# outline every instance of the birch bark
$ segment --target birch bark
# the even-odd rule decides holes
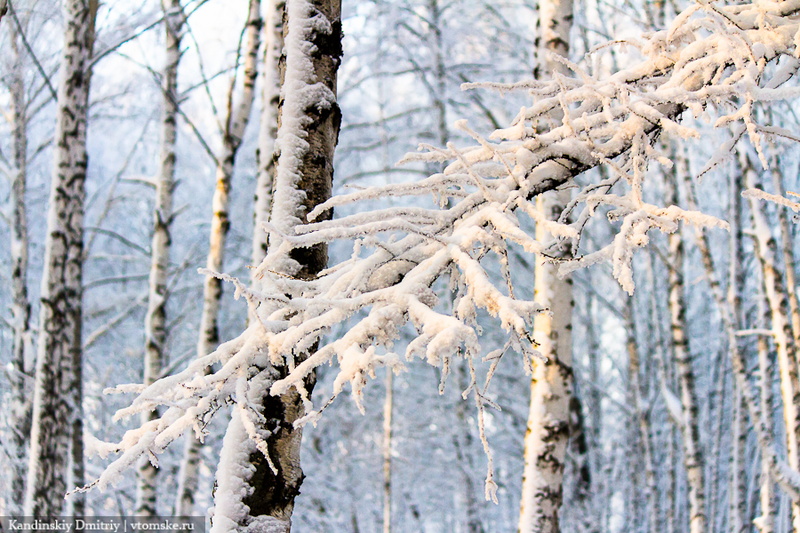
[[[392,529],[392,487],[391,483],[392,465],[392,447],[393,389],[393,370],[387,367],[385,382],[386,391],[384,400],[383,417],[383,500],[383,533],[391,533]]]
[[[229,216],[229,198],[236,155],[248,124],[254,99],[258,57],[263,23],[260,0],[249,0],[246,26],[245,46],[242,54],[244,61],[244,77],[238,103],[234,103],[236,78],[231,81],[226,107],[227,111],[222,140],[222,151],[217,161],[215,189],[212,201],[212,215],[206,269],[215,272],[223,272],[225,242],[230,225]],[[222,289],[221,279],[207,275],[204,281],[203,302],[196,356],[201,357],[213,351],[220,342],[218,322]],[[194,497],[198,482],[200,445],[196,439],[187,438],[178,484],[178,498],[176,502],[176,515],[192,515],[194,506]]]
[[[251,262],[253,266],[259,265],[266,255],[268,246],[267,233],[263,226],[269,219],[271,209],[275,175],[275,141],[277,137],[277,129],[278,105],[280,97],[280,81],[279,62],[283,48],[283,15],[285,8],[285,0],[267,0],[265,23],[265,46],[262,69],[263,86],[262,91],[262,109],[260,115],[260,124],[257,156],[258,168],[254,207],[254,230]]]
[[[166,0],[162,3],[164,14],[165,44],[166,56],[162,82],[163,105],[161,129],[162,133],[159,171],[156,181],[153,232],[151,242],[151,261],[149,277],[148,309],[145,319],[145,350],[143,383],[148,386],[158,379],[166,361],[168,281],[168,272],[171,242],[171,226],[173,215],[173,191],[175,184],[175,174],[178,104],[178,71],[181,55],[180,47],[185,17],[179,0]],[[138,466],[136,502],[134,508],[138,516],[156,516],[156,487],[157,467],[146,457],[142,457]],[[142,412],[141,421],[142,425],[157,417],[157,411]]]
[[[553,315],[539,314],[534,319],[534,338],[541,344],[540,350],[548,362],[534,361],[529,411],[524,446],[524,466],[518,532],[523,533],[535,532],[552,533],[560,532],[559,511],[563,497],[563,473],[569,429],[569,404],[571,395],[572,365],[571,325],[573,304],[571,280],[559,278],[556,274],[557,266],[539,257],[535,267],[534,299],[539,303],[550,308]],[[545,56],[549,53],[556,53],[566,58],[568,54],[573,15],[572,0],[548,0],[540,2],[535,48],[539,58],[534,75],[541,74],[547,76],[564,68],[562,64]],[[548,219],[558,219],[569,199],[569,190],[563,190],[539,197],[537,207]],[[538,224],[535,238],[540,242],[547,242],[553,238]],[[568,255],[570,251],[563,249],[559,253]],[[541,66],[545,72],[537,72]]]
[[[777,267],[775,259],[777,246],[771,233],[769,224],[757,200],[751,198],[749,203],[758,260],[760,267],[764,289],[770,312],[771,324],[779,368],[784,421],[786,429],[786,443],[789,467],[797,473],[800,468],[800,459],[797,441],[800,437],[800,384],[791,327],[788,317],[788,305],[785,291],[783,287],[783,277]],[[756,172],[746,155],[741,154],[741,162],[747,188],[754,188],[758,186]],[[792,527],[795,532],[800,531],[800,505],[796,501],[792,506]]]
[[[13,331],[11,369],[10,373],[11,397],[11,408],[9,425],[12,429],[13,462],[10,483],[11,504],[21,506],[25,493],[25,465],[31,425],[31,403],[30,398],[33,363],[30,320],[31,312],[27,280],[29,247],[26,203],[27,163],[28,151],[27,144],[28,126],[26,92],[22,57],[19,47],[17,26],[11,23],[9,32],[12,52],[15,60],[9,83],[12,125],[11,161],[13,165],[11,179],[11,232],[10,251],[12,267],[11,282],[12,301],[11,312]]]
[[[41,295],[40,331],[37,354],[31,437],[24,510],[26,515],[59,515],[63,507],[71,430],[81,415],[81,393],[80,370],[82,362],[81,330],[82,322],[82,287],[84,188],[87,166],[86,137],[91,57],[94,38],[94,23],[98,7],[97,0],[66,0],[64,49],[58,94],[53,178],[51,184]],[[83,480],[72,480],[80,485]]]
[[[672,348],[677,367],[682,411],[681,429],[684,451],[684,462],[689,490],[689,524],[691,533],[702,533],[706,531],[704,461],[700,443],[698,417],[698,403],[695,388],[695,378],[686,333],[685,302],[684,298],[683,261],[684,255],[683,240],[679,230],[668,236],[670,258],[669,273],[669,302]],[[678,205],[677,183],[672,182],[671,187],[671,197],[668,203]]]

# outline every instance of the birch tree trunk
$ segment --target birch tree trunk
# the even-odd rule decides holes
[[[263,226],[269,219],[275,175],[275,141],[277,137],[277,129],[278,105],[280,97],[280,81],[279,62],[283,48],[283,15],[285,8],[285,0],[267,0],[266,7],[263,66],[262,107],[260,115],[260,124],[257,154],[257,164],[258,168],[254,206],[254,230],[251,262],[253,266],[259,265],[266,255],[268,243],[267,234]]]
[[[212,200],[212,217],[206,268],[213,272],[222,272],[226,239],[229,228],[229,197],[236,155],[249,120],[254,99],[258,57],[263,23],[260,0],[250,0],[246,25],[245,47],[242,53],[244,60],[244,77],[238,103],[234,102],[235,98],[236,78],[231,81],[226,107],[227,111],[222,140],[222,151],[217,160],[215,191]],[[203,302],[196,356],[200,357],[213,351],[219,343],[219,331],[218,324],[222,285],[221,279],[207,275],[204,281]],[[200,444],[197,439],[187,438],[178,484],[178,494],[175,509],[176,515],[192,515],[194,507],[194,496],[198,484]]]
[[[788,305],[782,277],[775,260],[777,246],[771,232],[769,224],[761,209],[759,201],[751,198],[749,204],[754,230],[753,234],[756,242],[756,253],[760,267],[764,289],[769,308],[773,335],[779,368],[788,461],[790,468],[797,472],[800,466],[798,444],[800,437],[800,384],[791,327],[788,317]],[[742,154],[741,161],[747,188],[754,188],[758,186],[756,173],[747,156]],[[793,531],[800,532],[800,505],[792,503],[792,523]]]
[[[761,513],[754,521],[760,533],[772,533],[775,529],[776,499],[770,468],[769,459],[762,451],[761,463],[759,497]],[[771,414],[773,410],[772,377],[772,367],[770,356],[769,343],[767,337],[760,335],[757,342],[760,389],[760,402],[761,412]],[[770,323],[767,307],[763,302],[763,293],[759,297],[759,314],[763,319],[764,327]],[[771,424],[767,427],[771,429]]]
[[[685,329],[686,325],[684,296],[683,263],[684,254],[682,237],[679,230],[668,236],[670,260],[669,271],[669,302],[672,348],[677,367],[682,411],[681,429],[684,452],[684,463],[689,491],[689,524],[691,533],[704,533],[706,529],[704,463],[699,434],[698,405],[695,389],[695,377]],[[667,202],[673,205],[678,205],[677,183],[672,182],[671,187],[671,199]]]
[[[537,314],[534,320],[534,338],[541,344],[540,350],[548,362],[533,361],[530,403],[524,446],[524,465],[518,531],[522,533],[555,533],[559,531],[559,511],[563,497],[563,473],[569,430],[569,410],[572,377],[571,328],[573,301],[571,280],[559,278],[556,274],[557,267],[540,257],[536,259],[535,273],[534,299],[539,303],[550,308],[553,315]],[[548,51],[566,57],[568,54],[573,15],[572,0],[546,0],[539,3],[539,17],[535,48],[539,56],[538,68],[543,66],[545,76],[565,68],[559,63],[543,57]],[[539,197],[537,207],[548,219],[558,219],[569,199],[569,190],[563,190]],[[547,242],[553,238],[538,224],[535,238],[540,242]],[[570,251],[562,249],[561,254],[568,255]]]
[[[282,91],[278,119],[278,148],[277,169],[271,222],[283,235],[294,235],[296,225],[308,223],[307,213],[331,196],[333,175],[333,156],[339,133],[341,114],[336,99],[337,72],[341,59],[341,5],[339,0],[287,0],[283,26],[285,50],[280,66]],[[304,476],[300,464],[300,446],[303,428],[293,425],[305,412],[300,392],[293,388],[278,397],[269,395],[267,386],[262,386],[263,397],[247,399],[260,411],[258,431],[262,440],[259,451],[251,439],[243,444],[238,437],[244,424],[242,409],[235,408],[223,446],[217,478],[217,501],[226,500],[225,510],[214,514],[212,532],[223,533],[242,530],[280,532],[290,532],[294,503]],[[302,279],[313,279],[327,264],[327,247],[323,244],[308,248],[293,248],[277,252],[284,275]],[[288,366],[273,366],[261,370],[271,381],[286,376],[290,370]],[[233,473],[225,465],[230,461],[241,462],[247,466]],[[305,390],[311,392],[316,377],[312,374],[305,381]],[[270,242],[270,246],[280,250],[281,243]],[[260,390],[251,386],[251,394]],[[302,360],[303,354],[299,354],[296,363]]]
[[[623,312],[627,331],[627,349],[629,365],[629,385],[633,414],[636,420],[638,432],[638,438],[641,443],[641,448],[645,470],[645,497],[648,510],[648,525],[649,531],[657,531],[660,511],[656,474],[652,457],[651,430],[649,416],[644,408],[642,400],[643,390],[640,378],[641,366],[635,328],[633,298],[628,296]]]
[[[82,287],[84,188],[87,166],[86,137],[91,57],[94,38],[94,23],[97,11],[97,0],[66,0],[64,48],[58,95],[54,158],[54,171],[51,184],[41,295],[40,331],[37,354],[31,437],[24,511],[26,515],[59,515],[63,508],[71,428],[82,415],[80,370],[82,362]]]
[[[758,343],[759,370],[761,389],[759,398],[751,387],[743,355],[739,347],[739,338],[736,333],[742,322],[742,289],[745,285],[744,271],[741,265],[744,257],[741,194],[744,179],[740,176],[731,181],[729,225],[730,224],[730,249],[728,294],[726,299],[716,275],[708,238],[702,230],[697,229],[697,247],[700,252],[709,285],[718,307],[727,334],[730,354],[737,387],[756,433],[761,459],[761,479],[760,498],[762,515],[754,520],[761,533],[772,533],[774,527],[775,501],[773,481],[777,481],[788,494],[798,494],[799,488],[789,478],[791,467],[778,458],[772,434],[771,414],[773,410],[772,406],[771,373],[768,342],[764,336],[759,336]],[[693,186],[689,173],[685,173],[687,197],[690,209],[698,210]],[[758,298],[760,312],[765,328],[770,324],[770,313],[764,304],[763,286]]]
[[[12,304],[11,309],[13,332],[11,368],[10,375],[11,399],[9,424],[12,429],[12,470],[10,478],[10,502],[21,507],[13,511],[20,512],[25,493],[25,467],[31,424],[31,384],[33,373],[33,361],[30,324],[31,312],[27,281],[29,248],[26,204],[27,162],[28,153],[27,142],[27,107],[22,57],[19,48],[19,37],[16,27],[13,23],[10,27],[10,41],[14,59],[13,69],[9,77],[10,109],[12,125],[11,161],[13,165],[11,179],[11,234],[10,251],[12,268],[11,279]]]
[[[171,239],[170,229],[173,216],[173,191],[175,184],[175,174],[178,104],[178,69],[181,56],[180,46],[185,17],[179,0],[166,0],[163,4],[164,18],[166,59],[163,73],[162,86],[163,99],[161,152],[156,186],[149,280],[148,308],[145,320],[145,350],[143,383],[148,386],[158,379],[166,362],[168,279]],[[146,457],[142,457],[138,466],[136,502],[134,508],[136,514],[142,516],[156,516],[156,485],[157,467]],[[157,416],[157,411],[142,412],[141,421],[142,425]]]
[[[386,393],[384,400],[383,417],[383,509],[383,533],[391,533],[392,529],[392,489],[391,481],[392,467],[392,445],[393,401],[393,372],[391,368],[387,368],[385,381]]]

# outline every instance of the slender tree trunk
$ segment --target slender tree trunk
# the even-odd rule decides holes
[[[795,270],[794,247],[788,216],[785,209],[776,209],[777,214],[784,268],[785,280],[785,287],[790,312],[795,350],[795,355],[798,359],[798,365],[800,365],[800,352],[796,349],[800,344],[800,304],[798,300]],[[771,173],[775,195],[785,196],[782,173],[780,171],[780,161],[776,160],[772,166]]]
[[[629,364],[629,386],[633,411],[633,415],[636,419],[638,433],[645,470],[645,497],[648,510],[648,531],[658,531],[659,504],[656,474],[652,456],[651,433],[650,420],[642,405],[642,398],[643,390],[640,378],[641,366],[637,342],[634,318],[633,297],[628,297],[623,311],[628,335],[627,340],[627,349]]]
[[[672,347],[677,369],[681,394],[682,418],[680,428],[683,437],[684,461],[689,491],[689,520],[691,533],[704,533],[706,529],[704,463],[699,434],[698,405],[695,389],[695,377],[692,365],[692,360],[686,335],[686,328],[683,271],[683,242],[680,230],[668,236],[670,258],[669,273],[669,301]],[[678,205],[677,183],[671,183],[672,194],[669,204]]]
[[[223,271],[224,251],[229,225],[229,197],[236,155],[249,120],[254,99],[257,74],[258,52],[260,45],[263,22],[260,10],[261,0],[250,0],[246,25],[245,46],[241,53],[244,59],[244,75],[241,92],[235,104],[236,77],[231,82],[226,107],[227,111],[222,141],[222,152],[217,161],[215,190],[212,201],[212,217],[206,268],[214,273]],[[216,349],[220,339],[218,322],[222,289],[221,279],[208,275],[204,279],[203,303],[197,347],[198,358]],[[179,475],[177,499],[175,509],[176,515],[192,515],[194,507],[194,496],[198,485],[200,442],[190,437],[186,442],[183,460]]]
[[[145,350],[143,383],[148,386],[158,379],[166,362],[168,279],[168,272],[170,255],[173,194],[175,183],[178,101],[178,71],[181,55],[180,45],[185,17],[179,0],[166,0],[163,5],[164,11],[165,45],[166,57],[162,82],[163,99],[161,152],[156,187],[149,281],[148,310],[145,319]],[[134,508],[138,516],[156,516],[156,485],[157,467],[146,457],[142,457],[138,466],[136,502]],[[142,425],[158,416],[157,411],[142,412]]]
[[[798,447],[800,439],[800,384],[791,327],[788,317],[789,308],[783,284],[783,278],[776,265],[775,259],[777,247],[766,218],[763,214],[758,200],[752,198],[749,203],[756,244],[757,256],[761,271],[764,289],[769,307],[773,334],[779,367],[784,419],[786,433],[788,462],[791,469],[797,472],[800,466],[800,457]],[[758,185],[755,171],[746,155],[742,155],[741,161],[748,188],[756,188]],[[795,532],[800,532],[800,505],[792,503],[792,527]]]
[[[383,533],[391,533],[392,529],[392,487],[391,483],[392,465],[392,434],[393,412],[393,372],[391,368],[386,368],[386,374],[385,385],[386,389],[383,412]]]
[[[283,15],[285,8],[285,0],[267,0],[265,24],[265,47],[262,69],[263,73],[262,104],[257,154],[257,164],[258,168],[254,206],[254,228],[251,264],[256,267],[266,256],[268,243],[267,234],[263,226],[269,219],[271,209],[275,175],[275,141],[277,137],[277,129],[278,105],[280,97],[280,81],[279,62],[283,47]]]
[[[776,499],[768,456],[762,452],[761,463],[759,497],[761,512],[760,516],[754,521],[761,533],[773,533],[775,529]],[[769,342],[767,336],[759,335],[757,343],[760,389],[760,404],[761,412],[770,416],[773,411],[772,376],[772,363],[770,357]],[[762,319],[764,328],[768,326],[770,319],[767,307],[763,302],[764,298],[762,293],[759,297],[759,314]],[[767,427],[771,430],[771,424]]]
[[[547,362],[534,360],[529,412],[524,445],[524,464],[518,533],[556,533],[560,531],[559,512],[563,497],[563,473],[569,430],[569,410],[572,380],[571,326],[573,302],[571,280],[558,278],[555,265],[537,257],[535,269],[534,300],[551,309],[553,315],[539,314],[534,318],[534,335]],[[560,63],[553,61],[541,61],[543,55],[549,51],[566,57],[568,53],[573,14],[572,0],[547,0],[539,3],[538,31],[536,35],[536,50],[540,56],[539,64],[547,69],[546,75],[564,68]],[[538,199],[537,208],[550,220],[559,218],[569,198],[569,190],[562,190]],[[546,243],[551,238],[541,225],[536,226],[536,240]],[[570,251],[563,248],[562,255],[569,255]]]
[[[65,24],[64,53],[58,91],[57,122],[55,135],[54,172],[52,177],[41,294],[40,334],[38,342],[31,439],[25,503],[25,515],[59,515],[63,509],[71,428],[82,415],[80,369],[82,362],[82,285],[84,188],[87,166],[86,139],[90,70],[97,0],[66,0],[65,5]],[[73,450],[73,458],[82,455]]]
[[[12,510],[20,512],[25,493],[25,466],[31,426],[31,383],[33,375],[33,360],[30,323],[31,311],[27,282],[29,245],[27,215],[25,198],[27,177],[27,103],[25,97],[25,82],[22,58],[19,48],[17,27],[13,24],[9,26],[11,47],[15,61],[9,82],[12,125],[12,156],[13,170],[11,189],[11,237],[10,248],[12,268],[11,281],[12,302],[11,311],[13,333],[10,381],[11,391],[11,408],[9,424],[13,432],[12,442],[13,450],[10,481],[10,502],[20,508]]]
[[[735,386],[733,402],[733,414],[731,442],[729,499],[730,502],[729,528],[732,533],[743,533],[746,529],[747,524],[746,501],[747,488],[746,461],[746,452],[747,426],[741,390]]]
[[[298,224],[308,223],[307,213],[330,197],[333,177],[333,154],[338,138],[341,115],[336,99],[336,75],[341,59],[341,5],[339,0],[288,0],[284,20],[285,55],[281,59],[281,100],[279,109],[277,170],[271,222],[283,235],[294,235]],[[293,425],[305,412],[300,392],[293,388],[278,397],[269,395],[268,383],[286,376],[290,370],[287,363],[283,366],[267,367],[260,372],[269,376],[268,382],[260,387],[251,386],[251,395],[263,391],[261,398],[252,398],[249,403],[260,412],[261,450],[256,449],[252,439],[243,445],[240,437],[245,415],[236,407],[224,441],[218,476],[217,501],[224,499],[228,504],[212,518],[214,533],[240,531],[246,527],[253,531],[288,532],[291,528],[291,517],[303,477],[299,454],[303,428]],[[300,279],[313,279],[327,265],[327,247],[321,244],[310,248],[282,248],[282,243],[270,241],[283,274]],[[225,465],[230,461],[248,464],[246,468],[231,472]],[[305,390],[310,393],[316,376],[306,378]],[[280,241],[280,235],[275,233],[270,237]],[[304,354],[298,354],[296,361],[302,360]]]
[[[761,395],[758,399],[750,384],[743,355],[739,347],[739,337],[735,334],[741,325],[742,289],[745,284],[744,271],[741,266],[744,257],[741,194],[744,179],[740,176],[731,181],[730,206],[730,263],[728,294],[726,299],[716,276],[708,239],[701,229],[697,231],[697,242],[712,294],[717,302],[723,324],[727,332],[730,356],[737,386],[756,433],[761,458],[762,470],[761,488],[762,516],[755,521],[762,533],[772,533],[774,525],[775,501],[773,481],[777,481],[788,494],[798,494],[798,488],[789,478],[791,467],[778,458],[772,434],[771,412],[773,412],[771,382],[767,377],[771,374],[767,339],[761,335],[758,340],[759,364],[761,380]],[[697,210],[694,188],[688,173],[686,173],[686,189],[690,209]],[[760,314],[764,319],[764,328],[770,324],[770,313],[763,301],[763,286],[758,301],[763,310]]]

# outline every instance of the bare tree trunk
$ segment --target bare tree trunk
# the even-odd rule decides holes
[[[685,314],[683,270],[683,242],[680,230],[668,236],[671,263],[669,267],[669,300],[672,346],[675,361],[676,361],[681,394],[682,418],[680,428],[683,438],[684,462],[689,490],[689,520],[691,533],[704,533],[706,529],[704,462],[700,444],[698,414],[698,404],[695,389],[695,379],[690,352],[685,330],[686,325]],[[678,205],[677,183],[671,183],[672,194],[669,204]]]
[[[171,242],[171,226],[173,215],[173,191],[175,184],[175,174],[178,104],[178,71],[181,55],[180,45],[185,17],[179,0],[166,0],[163,5],[164,13],[165,43],[166,57],[162,82],[163,101],[161,150],[156,187],[149,281],[148,310],[145,319],[145,351],[143,384],[149,385],[159,378],[166,360],[167,322],[167,310],[168,292],[167,287]],[[138,466],[136,501],[134,508],[136,514],[142,516],[156,516],[156,485],[157,467],[146,457],[142,457]],[[158,416],[157,411],[142,412],[142,425]]]
[[[336,99],[336,75],[341,59],[341,5],[339,0],[288,0],[283,27],[286,53],[281,62],[282,97],[279,110],[277,171],[271,222],[282,234],[293,235],[298,224],[308,223],[307,213],[330,197],[333,177],[333,154],[338,138],[341,115]],[[262,398],[250,400],[261,413],[259,430],[266,455],[249,441],[245,446],[235,438],[242,423],[242,411],[237,407],[225,438],[217,481],[217,497],[228,501],[224,512],[218,512],[212,519],[214,533],[225,533],[249,528],[254,531],[288,532],[291,528],[291,516],[303,477],[299,454],[303,428],[293,425],[304,413],[302,398],[295,388],[279,396],[269,396],[268,386],[251,387],[252,394],[263,390]],[[327,246],[319,245],[309,248],[292,248],[285,252],[280,243],[269,243],[275,247],[284,274],[300,279],[312,279],[327,265]],[[268,374],[270,382],[286,376],[290,369],[285,366],[268,367],[260,372]],[[247,464],[247,468],[234,473],[225,468],[224,461],[235,461]],[[313,373],[305,380],[305,389],[310,392],[315,380]],[[223,488],[223,484],[230,489],[241,487],[236,496]],[[332,216],[329,211],[322,219]]]
[[[633,415],[636,419],[638,431],[638,438],[641,443],[641,447],[645,469],[645,497],[648,509],[648,531],[657,531],[660,511],[656,475],[652,454],[650,419],[642,404],[642,397],[643,391],[640,379],[641,366],[635,328],[633,302],[633,297],[628,297],[623,311],[628,335],[627,342],[627,348],[629,364],[629,386],[633,411]]]
[[[537,302],[551,309],[553,315],[539,314],[534,318],[534,335],[547,362],[534,361],[527,429],[524,444],[524,463],[518,532],[556,533],[560,531],[559,512],[563,497],[563,473],[569,430],[569,410],[572,380],[571,327],[573,303],[571,280],[559,278],[556,273],[557,267],[540,257],[536,260],[534,297]],[[552,60],[540,61],[548,51],[567,57],[573,16],[572,0],[550,0],[540,2],[535,48],[539,55],[539,64],[547,69],[546,75],[564,68],[561,64]],[[569,199],[569,190],[563,190],[538,198],[537,207],[548,219],[558,219]],[[546,242],[552,238],[540,224],[536,226],[536,240]],[[563,248],[560,253],[568,256],[571,252]]]
[[[754,521],[761,533],[773,533],[775,529],[776,499],[768,456],[762,452],[761,464],[759,497],[761,508],[761,515]],[[769,415],[773,412],[772,375],[772,364],[770,358],[769,342],[767,336],[759,335],[757,343],[760,389],[760,404],[761,412]],[[763,302],[764,298],[762,293],[759,297],[759,314],[763,319],[765,328],[770,322],[769,313],[767,307]],[[771,424],[767,427],[771,429]]]
[[[800,343],[800,303],[798,302],[795,270],[794,245],[787,213],[784,209],[777,209],[777,215],[785,273],[785,288],[788,299],[795,350],[795,355],[798,359],[798,365],[800,365],[800,352],[797,351],[797,347]],[[775,194],[784,196],[783,177],[780,171],[780,162],[776,160],[772,166],[771,172]]]
[[[730,477],[729,494],[730,508],[729,519],[731,533],[743,533],[747,527],[746,510],[747,478],[746,471],[746,452],[747,427],[741,390],[734,386],[732,433],[731,438]]]
[[[391,368],[387,368],[385,383],[386,390],[384,402],[383,417],[383,533],[391,533],[392,513],[392,487],[391,483],[392,463],[392,439],[393,407],[393,372]]]
[[[27,281],[29,248],[27,215],[25,198],[27,178],[27,127],[28,123],[23,64],[18,41],[19,37],[16,27],[13,23],[10,27],[10,41],[15,60],[9,83],[12,124],[12,140],[11,229],[10,249],[12,268],[11,280],[12,300],[11,311],[13,330],[12,353],[10,378],[11,392],[11,408],[9,424],[12,429],[13,462],[10,483],[10,502],[20,508],[13,511],[20,512],[25,493],[25,466],[31,426],[31,400],[33,369],[33,360],[30,322],[31,312]]]
[[[97,0],[66,0],[65,5],[65,24],[64,53],[58,91],[57,122],[55,136],[54,173],[52,177],[41,294],[40,334],[38,340],[32,426],[25,504],[25,515],[59,515],[63,507],[71,430],[76,419],[82,417],[80,370],[82,362],[81,328],[82,324],[82,286],[84,187],[87,167],[86,138],[90,70]],[[73,457],[83,456],[74,450]]]
[[[796,473],[800,466],[800,457],[798,447],[800,439],[800,384],[791,327],[788,317],[788,305],[782,277],[775,263],[776,243],[771,233],[769,224],[761,210],[758,200],[751,199],[749,203],[754,230],[758,259],[762,275],[765,293],[770,310],[770,315],[780,375],[784,420],[786,432],[788,463]],[[758,186],[755,171],[746,155],[742,155],[742,168],[745,175],[747,188],[754,188]],[[792,503],[792,527],[795,532],[800,531],[800,505]]]

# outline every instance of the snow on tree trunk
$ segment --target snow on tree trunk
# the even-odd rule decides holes
[[[756,253],[760,267],[765,294],[770,311],[771,325],[779,367],[787,452],[788,462],[792,470],[796,473],[800,470],[800,459],[798,445],[800,434],[800,384],[791,327],[788,316],[789,309],[783,283],[783,277],[776,264],[776,252],[777,246],[768,222],[757,199],[750,197],[749,202],[751,216],[754,228],[753,234],[756,246]],[[749,189],[758,188],[756,173],[746,154],[741,154],[741,166],[745,175],[746,185]],[[800,531],[800,505],[796,500],[792,505],[792,527],[795,532]]]
[[[31,311],[27,282],[29,245],[26,203],[28,120],[22,57],[19,48],[19,37],[16,27],[13,23],[10,27],[10,40],[14,61],[9,83],[10,95],[10,115],[12,119],[12,132],[11,161],[13,165],[11,180],[11,227],[10,257],[12,266],[11,281],[12,302],[11,307],[13,334],[10,380],[11,392],[9,425],[12,430],[12,459],[10,481],[10,503],[20,507],[12,510],[19,512],[24,499],[25,489],[25,467],[31,424],[31,382],[33,375],[33,362],[30,325]]]
[[[164,4],[165,52],[166,57],[162,81],[163,107],[161,128],[162,132],[159,172],[156,181],[153,233],[151,243],[151,261],[149,279],[148,309],[145,319],[145,350],[143,383],[149,385],[159,378],[166,360],[168,279],[171,239],[170,227],[173,215],[173,191],[175,184],[175,174],[178,103],[180,96],[178,92],[178,71],[181,55],[180,45],[185,17],[179,0],[168,0]],[[137,489],[134,510],[140,516],[156,516],[156,486],[157,466],[152,464],[149,457],[141,457],[138,467]],[[142,423],[155,419],[158,411],[146,411],[141,414]]]
[[[234,76],[228,93],[227,110],[222,141],[222,151],[217,161],[215,190],[212,200],[212,215],[206,269],[212,272],[222,272],[223,268],[225,243],[230,224],[228,215],[230,190],[236,156],[249,120],[254,99],[257,74],[258,58],[263,23],[260,0],[250,0],[246,25],[245,47],[242,52],[244,77],[238,103],[234,103],[236,80]],[[204,281],[203,302],[197,349],[197,356],[201,357],[213,351],[219,343],[219,333],[218,320],[222,290],[221,279],[207,274]],[[176,515],[192,515],[194,506],[194,495],[197,489],[199,470],[199,441],[191,437],[187,439],[179,476]]]
[[[695,378],[690,350],[686,335],[686,326],[683,269],[683,240],[680,231],[676,231],[668,236],[670,261],[669,270],[669,302],[672,348],[677,367],[680,390],[681,412],[680,429],[682,434],[684,463],[689,491],[689,524],[691,533],[704,533],[706,529],[706,520],[704,482],[704,463],[699,434],[698,405],[695,389]],[[671,199],[667,201],[673,205],[678,205],[677,183],[668,184],[671,189]]]
[[[563,497],[563,474],[569,431],[572,372],[572,354],[571,329],[573,301],[571,280],[558,278],[556,265],[539,255],[535,264],[534,301],[550,309],[553,314],[538,314],[534,319],[534,337],[540,344],[540,352],[548,361],[533,360],[530,402],[524,445],[524,465],[520,508],[519,533],[556,533],[560,531],[559,512]],[[539,3],[535,49],[539,58],[533,76],[550,77],[553,72],[566,72],[564,65],[545,55],[551,53],[568,57],[573,15],[573,0],[546,0]],[[551,192],[538,198],[536,209],[548,220],[558,220],[570,198],[569,190]],[[544,244],[553,238],[542,224],[536,224],[536,240]],[[567,256],[572,252],[562,243],[556,255]],[[551,118],[556,122],[561,118],[556,111]]]
[[[285,0],[268,0],[266,6],[265,31],[265,47],[262,69],[263,73],[262,104],[257,153],[257,176],[254,209],[254,226],[252,256],[251,261],[254,266],[260,264],[267,252],[267,233],[263,225],[269,220],[275,176],[275,141],[277,134],[278,103],[280,96],[280,81],[279,62],[283,47],[283,15],[285,8]]]
[[[277,268],[286,276],[301,279],[313,279],[327,264],[327,248],[324,243],[305,248],[283,246],[283,236],[296,235],[296,225],[308,222],[307,213],[330,197],[333,177],[333,154],[338,138],[341,117],[336,98],[336,76],[341,57],[341,6],[338,0],[288,0],[283,24],[285,51],[281,64],[281,100],[278,117],[277,168],[271,223],[275,229],[270,236],[270,253]],[[300,446],[303,429],[293,424],[305,414],[303,400],[297,389],[292,388],[278,396],[269,395],[269,386],[250,386],[250,394],[263,396],[250,402],[258,417],[249,432],[251,439],[245,445],[226,435],[221,460],[235,461],[239,466],[234,471],[220,466],[217,475],[218,487],[212,524],[214,533],[225,533],[245,528],[249,531],[289,531],[294,503],[304,476],[300,464]],[[258,373],[274,380],[283,379],[295,365],[287,361],[285,366],[269,366]],[[240,413],[232,419],[228,432],[235,432],[246,416]],[[224,482],[247,488],[233,494],[221,490]],[[313,373],[305,378],[305,390],[310,392],[315,378]],[[305,354],[297,353],[295,362],[301,361]],[[258,443],[258,449],[252,444],[254,435]]]
[[[24,510],[26,515],[59,515],[63,509],[71,428],[76,418],[82,416],[80,372],[82,353],[81,345],[84,188],[87,166],[86,137],[91,55],[94,38],[94,22],[97,10],[97,0],[66,0],[65,5],[65,29],[63,59],[58,89],[57,120],[54,144],[54,171],[51,184],[41,294],[40,330],[36,366],[31,439]],[[73,439],[82,444],[82,439]]]

